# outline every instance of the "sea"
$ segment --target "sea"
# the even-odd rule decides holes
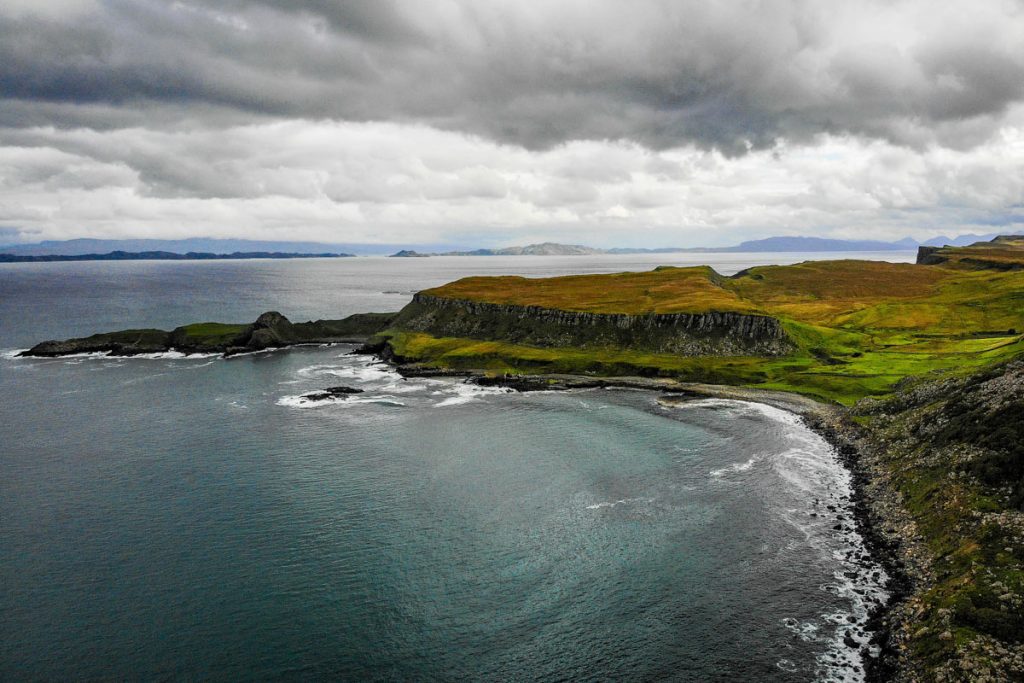
[[[828,444],[791,413],[760,404],[708,398],[673,405],[652,392],[619,390],[518,393],[445,379],[404,379],[387,366],[344,345],[303,347],[223,359],[215,356],[19,358],[15,354],[39,341],[134,327],[165,328],[198,321],[248,322],[273,309],[295,321],[401,309],[415,291],[469,275],[516,274],[530,277],[650,269],[658,265],[709,263],[725,275],[759,264],[834,258],[914,259],[908,251],[875,254],[665,254],[540,257],[349,258],[304,260],[83,262],[0,264],[0,680],[39,680],[650,681],[859,681],[872,650],[866,615],[887,600],[885,572],[869,554],[852,518],[850,476]],[[324,402],[309,401],[310,392],[341,384],[364,392]]]

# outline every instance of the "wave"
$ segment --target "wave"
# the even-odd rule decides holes
[[[756,415],[766,418],[781,429],[780,435],[786,446],[777,453],[753,455],[749,460],[711,471],[711,476],[718,477],[749,470],[760,461],[768,459],[773,472],[794,501],[805,501],[796,507],[778,510],[780,517],[803,534],[805,543],[824,555],[835,568],[832,581],[822,585],[820,589],[838,597],[845,606],[822,614],[817,620],[803,622],[792,618],[783,619],[783,625],[803,641],[820,644],[822,651],[817,658],[816,680],[833,682],[864,681],[864,654],[877,655],[877,649],[869,643],[871,634],[865,628],[870,609],[890,599],[886,588],[888,577],[881,566],[871,559],[854,518],[851,476],[830,444],[806,426],[800,416],[792,412],[764,404],[730,399],[708,398],[670,406],[676,409],[713,409],[738,418]],[[788,670],[789,661],[778,662],[779,669]]]
[[[619,505],[635,503],[650,503],[654,501],[654,498],[627,498],[609,502],[602,502],[585,506],[586,509],[593,510],[607,508],[613,508]]]
[[[113,355],[106,351],[84,352],[51,357],[35,356],[22,358],[19,354],[29,349],[12,349],[0,351],[0,358],[10,360],[14,359],[56,361],[79,361],[85,359],[115,359],[119,361],[140,360],[194,360],[219,358],[223,355],[219,353],[192,353],[188,354],[178,351],[171,351],[147,353],[128,355]]]
[[[710,409],[726,413],[729,417],[761,416],[786,426],[803,426],[802,418],[795,413],[763,403],[738,399],[718,398],[704,398],[680,403],[670,402],[659,402],[660,406],[669,410]]]
[[[744,472],[749,470],[757,463],[764,459],[765,454],[759,454],[753,456],[745,462],[732,464],[728,466],[710,471],[710,475],[715,478],[722,478],[725,474]]]
[[[309,392],[305,394],[280,397],[275,403],[280,406],[303,409],[342,405],[377,404],[403,407],[407,404],[393,397],[385,395],[364,397],[352,395],[313,400],[312,396],[319,395],[319,392]]]
[[[382,391],[394,393],[413,393],[427,390],[429,385],[402,381],[404,382],[397,382],[386,385],[380,388]]]
[[[435,404],[435,407],[442,407],[465,404],[482,398],[489,395],[514,393],[513,389],[506,387],[486,387],[473,384],[464,383],[450,384],[446,389],[433,392],[434,395],[450,393],[456,394]]]
[[[401,376],[393,370],[385,369],[378,365],[337,365],[318,364],[300,368],[296,373],[302,377],[309,378],[323,376],[330,376],[347,379],[351,379],[363,382],[393,381],[400,380]]]

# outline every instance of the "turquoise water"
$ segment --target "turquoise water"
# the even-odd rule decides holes
[[[347,355],[348,347],[315,347],[235,358],[13,359],[10,351],[42,338],[133,324],[175,324],[205,318],[246,320],[250,309],[278,308],[296,319],[392,308],[386,289],[426,286],[450,272],[406,271],[380,260],[377,274],[290,263],[211,264],[50,264],[77,268],[7,270],[0,273],[0,393],[0,546],[0,678],[145,678],[415,680],[859,680],[860,655],[842,637],[867,642],[860,626],[884,579],[864,552],[849,517],[849,478],[826,445],[788,413],[751,404],[709,399],[671,408],[646,392],[614,391],[520,394],[438,380],[404,380],[370,358]],[[324,404],[309,404],[302,395],[337,383],[360,387],[366,392]]]

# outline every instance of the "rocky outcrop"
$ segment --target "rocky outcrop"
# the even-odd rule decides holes
[[[391,326],[395,329],[428,333],[438,337],[463,337],[543,347],[614,347],[690,356],[781,355],[792,352],[793,346],[779,321],[771,316],[730,312],[645,314],[640,315],[580,312],[529,306],[506,305],[438,297],[419,293],[399,314]]]
[[[86,353],[104,353],[126,356],[169,351],[171,347],[170,332],[154,329],[140,329],[98,334],[83,338],[45,341],[20,354],[21,356],[52,357]]]
[[[921,265],[937,265],[946,262],[947,258],[941,253],[944,248],[935,246],[920,246],[917,253],[916,264]]]
[[[364,390],[346,386],[336,386],[313,392],[304,395],[303,398],[308,402],[319,402],[337,398],[342,398],[349,395],[363,393]]]
[[[1024,235],[1003,235],[986,242],[979,242],[965,246],[925,246],[919,247],[916,263],[920,265],[943,265],[975,270],[987,270],[1010,271],[1024,270]]]
[[[339,320],[320,320],[294,324],[280,313],[272,311],[262,314],[254,323],[247,325],[234,325],[214,323],[204,323],[182,326],[169,332],[155,329],[125,330],[59,341],[44,341],[19,355],[25,356],[54,357],[85,353],[103,353],[119,356],[126,356],[173,351],[185,353],[223,353],[227,355],[313,343],[362,343],[388,326],[396,314],[390,313],[380,314],[376,313],[358,314]]]

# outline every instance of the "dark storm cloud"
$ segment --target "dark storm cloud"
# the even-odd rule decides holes
[[[352,2],[266,0],[247,2],[168,2],[153,0],[82,2],[63,12],[39,12],[21,0],[0,13],[0,120],[5,125],[138,125],[207,111],[255,116],[415,122],[541,149],[574,139],[629,139],[657,149],[692,143],[733,153],[773,144],[777,137],[801,140],[821,132],[850,132],[915,145],[935,142],[956,147],[970,146],[996,129],[1005,111],[1024,97],[1024,21],[1019,4],[886,2],[838,4],[787,0],[751,2],[459,2],[455,0]]]
[[[1024,3],[966,0],[887,0],[825,3],[818,0],[546,0],[250,0],[1,0],[0,5],[0,226],[18,226],[6,239],[215,236],[344,241],[507,243],[552,240],[605,246],[727,243],[775,234],[814,234],[881,239],[981,231],[978,226],[1021,224],[1024,193]]]

